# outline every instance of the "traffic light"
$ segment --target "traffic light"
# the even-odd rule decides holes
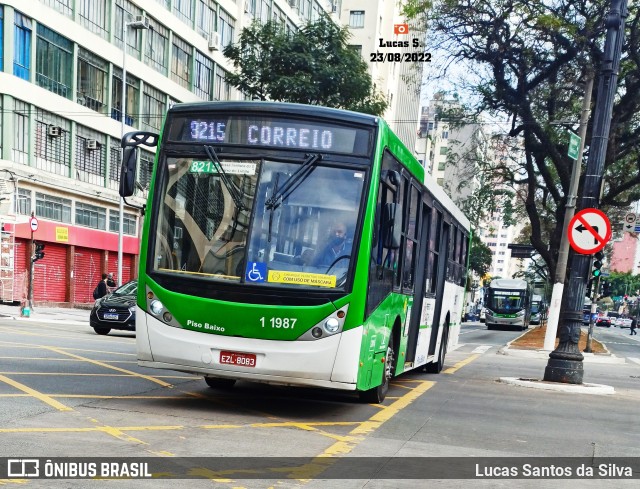
[[[594,254],[594,258],[592,264],[592,276],[593,278],[597,278],[601,276],[601,269],[603,265],[604,252],[600,251]]]
[[[34,262],[44,258],[45,254],[44,252],[45,244],[43,243],[35,242],[35,255],[33,259]]]
[[[607,297],[611,296],[611,284],[609,281],[605,281],[602,285],[602,297]]]

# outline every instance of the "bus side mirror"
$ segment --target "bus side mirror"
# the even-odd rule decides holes
[[[119,189],[119,193],[121,197],[128,197],[134,195],[137,164],[137,151],[136,147],[125,147],[123,153],[123,159],[121,169]]]
[[[382,226],[384,239],[383,244],[384,248],[392,249],[396,249],[400,248],[402,224],[402,215],[403,217],[402,205],[395,203],[388,203],[384,205],[383,221]]]

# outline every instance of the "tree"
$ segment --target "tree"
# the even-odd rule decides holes
[[[428,37],[426,49],[432,51],[433,59],[441,61],[442,68],[430,70],[441,80],[453,82],[457,89],[472,93],[476,112],[484,111],[508,121],[509,129],[505,134],[524,150],[525,158],[521,164],[522,174],[498,163],[495,168],[508,183],[524,186],[523,203],[532,228],[528,239],[545,262],[554,283],[559,244],[565,229],[563,222],[570,184],[572,161],[567,155],[568,130],[577,131],[585,82],[590,73],[599,73],[603,57],[602,49],[610,0],[558,0],[551,2],[528,0],[410,0],[405,7],[405,13],[414,18],[426,17]],[[619,79],[605,163],[604,190],[600,205],[610,215],[612,208],[625,207],[640,198],[640,35],[640,4],[630,1]],[[463,64],[465,71],[456,74],[450,67]],[[586,143],[591,142],[591,125],[588,126]],[[594,89],[594,102],[599,93]]]
[[[308,23],[295,33],[288,33],[279,24],[272,22],[262,23],[255,21],[241,31],[238,42],[227,46],[222,53],[232,61],[236,73],[227,74],[227,81],[252,99],[293,102],[339,108],[380,115],[387,109],[387,102],[384,96],[376,90],[366,65],[359,53],[347,44],[349,37],[348,28],[338,26],[322,15],[317,21]]]
[[[469,267],[474,273],[480,277],[484,277],[490,270],[492,262],[492,254],[490,248],[480,241],[479,237],[475,234],[473,234],[471,242],[471,247],[469,255]]]

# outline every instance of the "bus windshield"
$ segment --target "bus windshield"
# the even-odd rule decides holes
[[[159,215],[155,238],[154,271],[173,274],[194,274],[216,282],[232,282],[262,286],[343,288],[352,262],[353,243],[365,178],[365,172],[321,165],[320,158],[309,157],[296,162],[265,159],[203,157],[169,157],[165,159],[166,168],[165,177],[157,187]],[[299,171],[305,163],[308,168]]]
[[[487,307],[498,314],[512,314],[522,310],[525,306],[525,298],[523,291],[515,290],[492,290],[491,289]]]

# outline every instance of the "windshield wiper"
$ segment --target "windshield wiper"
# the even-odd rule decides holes
[[[272,211],[281,205],[284,200],[300,186],[313,171],[317,162],[321,160],[322,156],[319,154],[310,154],[302,164],[284,183],[281,188],[274,187],[274,191],[271,197],[265,201],[265,207]]]
[[[242,202],[242,197],[237,188],[233,184],[224,170],[222,165],[216,154],[214,149],[210,146],[205,145],[204,148],[211,162],[217,167],[219,174],[237,209],[240,211],[244,210],[245,208]]]

